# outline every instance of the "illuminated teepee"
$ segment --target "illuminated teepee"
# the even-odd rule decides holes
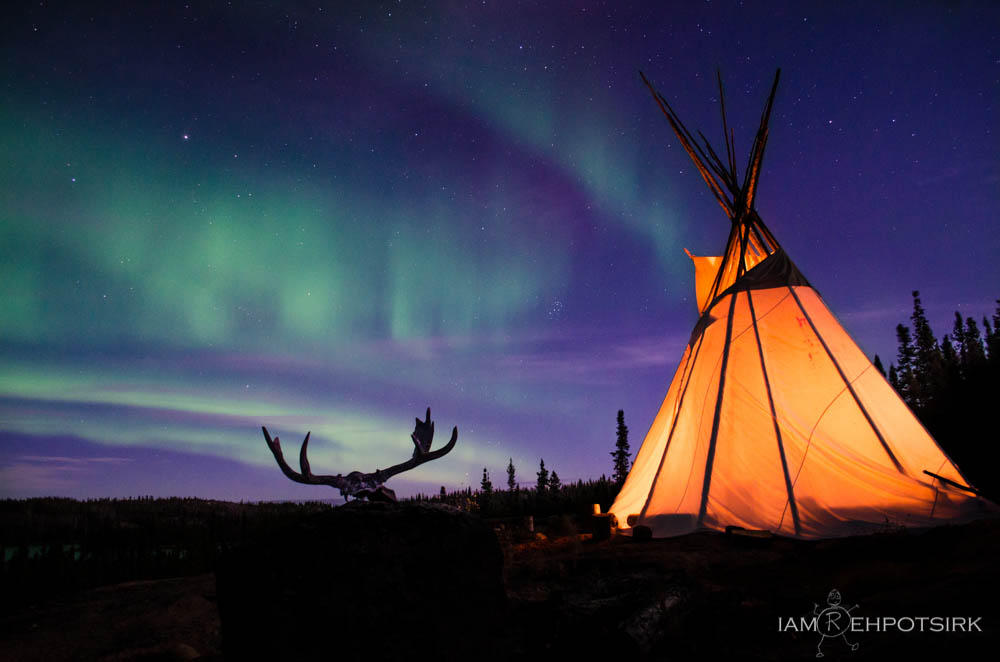
[[[886,525],[925,526],[980,516],[997,509],[975,491],[848,334],[786,254],[755,211],[754,200],[779,70],[763,113],[742,183],[737,178],[733,143],[722,107],[726,146],[725,164],[701,136],[703,146],[688,132],[664,98],[643,78],[679,139],[732,223],[725,250],[720,257],[694,257],[697,301],[701,314],[663,403],[641,447],[627,479],[611,509],[624,529],[631,523],[648,526],[656,537],[735,526],[802,538],[832,537],[864,532]]]

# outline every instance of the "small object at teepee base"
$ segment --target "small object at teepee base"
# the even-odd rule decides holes
[[[617,526],[617,519],[612,513],[600,513],[591,516],[591,523],[593,536],[592,540],[605,540],[609,539]]]
[[[632,537],[634,541],[645,542],[652,539],[652,531],[649,527],[642,525],[636,525],[632,527]]]
[[[732,225],[722,256],[693,256],[699,315],[669,389],[610,512],[624,519],[635,534],[639,526],[648,527],[654,536],[665,537],[706,529],[721,531],[731,527],[804,539],[836,537],[877,531],[889,521],[913,528],[965,521],[999,512],[996,505],[981,498],[840,324],[761,219],[755,207],[761,164],[768,136],[768,123],[780,75],[780,69],[768,97],[742,179],[737,174],[733,137],[726,122],[721,77],[718,81],[725,137],[724,161],[699,132],[700,143],[684,126],[665,98],[641,75],[677,137]]]

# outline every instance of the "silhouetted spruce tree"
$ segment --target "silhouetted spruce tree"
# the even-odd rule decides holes
[[[949,334],[945,334],[942,338],[940,345],[942,353],[942,357],[946,364],[952,363],[957,364],[958,358]]]
[[[480,486],[480,491],[476,496],[476,501],[483,516],[492,516],[494,511],[493,486],[489,476],[488,470],[484,466],[483,475]]]
[[[914,374],[915,352],[909,328],[900,323],[896,328],[898,348],[896,367],[897,382],[896,389],[907,404],[911,407],[915,407],[915,395]]]
[[[879,356],[876,354],[874,357],[873,365],[878,372],[885,378],[887,374],[886,371],[881,361]]]
[[[998,329],[991,325],[988,318],[984,315],[983,320],[983,337],[987,363],[995,360],[996,351],[996,347],[998,339]]]
[[[958,360],[958,365],[963,378],[968,368],[968,350],[965,338],[966,335],[964,323],[960,313],[956,310],[955,315],[955,319],[951,336],[954,342],[956,352]]]
[[[992,317],[993,325],[992,335],[987,340],[987,345],[988,357],[991,363],[996,367],[1000,368],[1000,298],[996,302],[996,308]]]
[[[921,407],[931,406],[937,390],[941,387],[944,376],[943,362],[940,348],[930,326],[920,300],[919,291],[912,291],[914,309],[911,318],[913,325],[913,360],[912,367],[913,379],[912,383],[913,391],[911,395],[914,405]]]
[[[899,382],[898,375],[896,368],[894,364],[890,364],[888,375],[888,381],[897,392],[901,392],[901,387]]]
[[[515,468],[512,461],[510,457],[509,462],[507,469],[507,485],[509,490],[513,492],[516,489],[517,485],[515,473]]]
[[[615,450],[610,453],[613,458],[613,478],[615,483],[620,487],[625,481],[629,471],[630,465],[630,449],[628,439],[628,430],[624,420],[624,410],[619,410],[617,416],[617,436]]]
[[[976,370],[982,367],[986,361],[985,347],[976,321],[971,317],[966,318],[965,333],[965,344],[968,364],[971,370]]]
[[[537,474],[537,482],[536,489],[539,495],[544,494],[547,490],[549,478],[549,473],[544,464],[544,459],[540,459],[540,468]]]
[[[961,378],[959,359],[956,351],[952,343],[949,335],[945,334],[942,339],[940,344],[945,377],[943,387],[950,390],[958,386]]]
[[[549,477],[548,484],[548,489],[552,494],[558,493],[561,487],[561,482],[556,471],[554,469]]]

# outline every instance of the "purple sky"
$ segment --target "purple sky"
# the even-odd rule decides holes
[[[258,428],[265,423],[293,451],[307,429],[314,472],[383,469],[410,456],[413,419],[431,405],[442,443],[457,424],[460,443],[450,455],[390,482],[399,494],[478,485],[484,465],[499,484],[509,457],[529,484],[541,458],[566,481],[610,473],[616,411],[623,408],[635,452],[663,397],[696,318],[692,267],[682,249],[705,255],[721,252],[729,227],[637,76],[642,68],[688,124],[721,144],[715,66],[722,67],[741,165],[776,68],[783,68],[756,206],[772,231],[862,348],[889,363],[895,355],[894,326],[910,316],[910,290],[919,289],[936,334],[950,330],[953,310],[976,317],[992,312],[1000,287],[998,95],[1000,88],[1000,8],[994,3],[732,3],[528,3],[204,3],[124,3],[118,7],[56,2],[7,4],[0,22],[0,125],[4,156],[0,170],[0,496],[182,495],[232,499],[331,498],[335,491],[291,484],[276,469]]]

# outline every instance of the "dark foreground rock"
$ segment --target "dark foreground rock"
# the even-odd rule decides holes
[[[503,581],[503,555],[492,529],[476,517],[447,507],[425,504],[357,503],[325,512],[285,528],[269,538],[248,543],[223,555],[217,570],[217,588],[225,659],[406,659],[426,657],[437,660],[482,657],[503,621],[506,603]]]
[[[532,656],[539,651],[564,659],[596,659],[590,654],[613,647],[623,659],[660,660],[763,660],[814,659],[819,651],[829,660],[992,660],[1000,643],[1000,518],[922,531],[890,530],[878,534],[831,540],[807,541],[702,532],[676,538],[638,542],[624,536],[596,543],[557,540],[523,545],[510,552],[506,578],[511,617],[507,639],[514,660]],[[829,593],[837,588],[851,617],[858,618],[843,635],[823,637],[822,626],[830,636],[840,631],[823,615],[813,624],[814,614],[832,614]]]
[[[419,513],[389,532],[367,528],[368,546],[363,549],[357,532],[367,530],[350,508],[283,535],[227,557],[240,563],[228,568],[232,591],[224,611],[240,613],[249,643],[228,657],[296,661],[307,645],[328,660],[582,660],[764,660],[815,659],[820,646],[826,660],[992,660],[1000,644],[1000,518],[924,531],[888,530],[878,534],[833,540],[805,541],[703,532],[671,539],[640,542],[618,536],[602,541],[549,528],[529,540],[509,540],[504,544],[506,603],[498,593],[499,553],[484,524],[468,515],[441,526],[432,522],[448,513]],[[207,576],[134,582],[55,597],[41,596],[0,613],[0,660],[112,660],[116,662],[191,659],[207,662],[222,659],[214,577]],[[865,631],[825,639],[802,623],[827,608],[830,590],[837,588],[852,616],[864,618]],[[887,625],[886,619],[976,618],[976,628],[944,631]],[[332,522],[350,529],[340,541],[331,530],[313,531]],[[382,575],[371,577],[372,558],[383,558]],[[390,524],[403,511],[375,515]],[[334,563],[346,553],[356,560],[346,567]],[[410,569],[431,566],[415,580]],[[453,533],[435,537],[442,528]]]
[[[40,595],[37,602],[20,605],[0,616],[0,660],[23,662],[73,662],[86,660],[124,662],[166,662],[197,659],[203,662],[218,662],[221,658],[218,616],[215,599],[215,583],[211,573],[197,576],[146,581],[137,581],[91,589],[46,600]]]

